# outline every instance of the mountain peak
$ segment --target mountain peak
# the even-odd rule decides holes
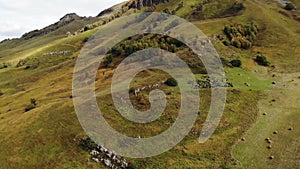
[[[74,20],[80,19],[82,18],[75,13],[70,13],[68,14],[67,14],[63,17],[60,19],[61,24],[62,23],[66,23],[70,22]]]

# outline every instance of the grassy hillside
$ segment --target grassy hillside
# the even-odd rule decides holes
[[[297,168],[299,164],[299,117],[300,53],[299,21],[294,18],[298,11],[287,11],[275,1],[271,0],[257,1],[253,0],[241,1],[224,0],[207,3],[197,12],[196,6],[206,1],[186,0],[183,7],[177,10],[175,14],[190,20],[208,36],[212,38],[212,41],[220,56],[227,61],[238,59],[242,61],[242,66],[236,69],[226,65],[227,79],[233,83],[234,88],[228,88],[228,95],[224,114],[220,123],[212,138],[204,144],[198,144],[198,138],[210,105],[210,89],[200,89],[201,98],[200,103],[201,113],[189,135],[178,145],[171,150],[158,156],[144,159],[128,159],[135,168]],[[0,69],[0,100],[0,169],[35,168],[107,168],[102,164],[98,164],[92,161],[88,152],[83,150],[73,139],[85,135],[78,121],[71,98],[73,69],[77,57],[87,38],[92,36],[96,31],[101,30],[101,26],[70,37],[65,36],[65,29],[71,32],[81,29],[86,23],[75,23],[45,36],[26,41],[20,40],[13,40],[0,44],[0,63],[9,63],[8,68]],[[120,132],[133,137],[148,137],[158,134],[174,123],[178,113],[180,94],[178,88],[164,85],[160,88],[166,93],[170,93],[168,106],[163,116],[156,121],[146,125],[137,124],[124,119],[115,109],[108,89],[115,67],[100,68],[96,84],[97,98],[102,111],[109,124]],[[223,32],[225,25],[246,24],[254,22],[258,25],[259,31],[254,46],[247,50],[229,46],[225,46],[220,38],[213,38],[216,35],[226,36]],[[132,83],[133,87],[156,83],[158,79],[168,77],[165,73],[153,70],[148,70],[137,75]],[[142,9],[142,11],[162,11],[167,8],[172,11],[183,1],[175,0],[170,2]],[[264,54],[271,63],[270,67],[259,66],[254,60],[258,53]],[[139,100],[132,96],[132,102],[138,109],[146,109],[148,105],[147,98],[149,93],[144,92],[145,105],[141,105]],[[37,107],[31,111],[25,112],[25,108],[29,105],[32,98],[37,99]],[[246,7],[242,10],[229,12],[235,2],[242,3]],[[267,148],[268,144],[265,140],[268,136],[272,139],[271,149]],[[20,61],[24,62],[23,66],[16,67]],[[204,74],[196,74],[197,79],[201,78]],[[137,10],[129,9],[128,14]],[[293,2],[299,5],[299,0]],[[275,130],[279,134],[272,134]],[[268,158],[274,156],[273,160]]]

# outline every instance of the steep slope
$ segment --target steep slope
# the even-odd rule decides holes
[[[287,15],[282,15],[282,8],[276,1],[256,1],[252,0],[244,1],[245,9],[223,17],[236,1],[213,1],[207,4],[193,0],[170,0],[170,2],[148,5],[150,1],[145,2],[140,11],[134,8],[128,9],[128,4],[122,4],[123,10],[107,11],[99,15],[96,21],[106,16],[113,23],[112,16],[120,11],[124,14],[145,11],[176,11],[175,14],[189,19],[207,35],[212,38],[212,42],[225,62],[237,59],[242,61],[242,67],[238,68],[226,67],[227,77],[234,87],[228,89],[228,97],[224,114],[218,129],[210,140],[204,144],[198,144],[199,132],[207,114],[210,102],[210,89],[200,89],[201,97],[201,113],[191,132],[181,143],[171,150],[158,156],[144,159],[128,159],[135,168],[272,168],[278,167],[293,168],[297,167],[299,131],[297,123],[299,115],[299,98],[296,91],[299,86],[299,80],[295,80],[299,74],[299,30],[299,24],[292,15],[293,11],[284,11]],[[10,63],[8,67],[0,70],[0,146],[0,168],[103,168],[107,168],[102,164],[93,162],[88,152],[84,151],[74,140],[85,135],[78,121],[72,102],[72,78],[75,61],[87,38],[92,36],[96,31],[101,30],[102,26],[67,37],[66,32],[75,32],[83,28],[87,23],[91,24],[95,22],[83,20],[75,16],[73,21],[61,22],[62,26],[49,33],[40,35],[28,40],[20,39],[5,42],[0,45],[0,63]],[[172,103],[167,107],[165,115],[157,121],[146,126],[133,123],[125,119],[115,110],[109,88],[115,66],[105,68],[100,68],[96,84],[97,99],[109,124],[120,132],[130,136],[150,137],[169,127],[175,121],[180,101],[180,93],[177,88],[163,86],[159,88],[170,94]],[[225,37],[224,26],[239,24],[246,25],[253,21],[258,25],[259,31],[256,42],[253,47],[247,50],[225,45],[216,35]],[[165,73],[149,70],[139,73],[131,85],[135,87],[140,87],[157,82],[161,77],[166,77]],[[274,67],[262,67],[253,62],[258,52],[263,53]],[[139,108],[143,109],[147,108],[148,93],[144,93],[140,98],[135,98],[132,94],[132,102]],[[263,139],[271,136],[274,143],[273,148],[269,152]],[[37,100],[36,108],[25,112],[32,98]],[[204,6],[199,13],[195,12],[199,3]],[[203,17],[203,11],[209,11],[209,17]],[[184,51],[180,51],[184,57],[190,57]],[[204,74],[196,74],[197,78],[201,79]],[[271,134],[276,130],[280,133],[276,136]],[[184,7],[176,9],[184,1]],[[274,155],[274,160],[269,159],[269,155]],[[267,112],[267,116],[261,116],[262,112]],[[291,126],[293,131],[286,130]],[[22,61],[23,65],[16,67]],[[219,5],[221,9],[214,9]],[[109,22],[104,25],[109,27]],[[277,85],[272,85],[273,80]],[[276,120],[276,124],[270,123]],[[133,41],[130,45],[135,45]]]
[[[59,21],[40,30],[35,30],[25,34],[20,38],[9,40],[2,41],[0,44],[0,58],[7,56],[9,56],[16,53],[22,53],[27,51],[25,50],[31,50],[31,52],[34,48],[38,48],[41,45],[46,44],[65,37],[67,36],[67,32],[75,32],[79,30],[85,26],[87,24],[93,23],[99,20],[98,18],[94,17],[80,17],[76,14],[72,13],[74,14],[68,14],[63,17]]]

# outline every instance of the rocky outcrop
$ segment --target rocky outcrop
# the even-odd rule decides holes
[[[40,30],[35,30],[25,34],[21,37],[21,39],[28,40],[33,38],[39,36],[45,35],[58,29],[61,27],[66,25],[76,20],[80,20],[84,18],[79,16],[75,13],[69,13],[71,14],[67,14],[63,17],[57,22]]]
[[[138,0],[137,5],[137,9],[141,10],[139,9],[143,8],[144,5],[143,0]]]
[[[96,16],[99,17],[109,14],[113,13],[115,11],[111,8],[107,9],[101,12]]]
[[[72,21],[81,19],[82,17],[79,16],[75,13],[69,13],[71,14],[66,14],[65,16],[61,18],[59,22],[56,24],[66,24],[72,22]]]

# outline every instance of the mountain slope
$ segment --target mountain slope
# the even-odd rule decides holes
[[[224,0],[211,2],[191,0],[182,1],[178,0],[171,0],[167,2],[149,5],[147,1],[140,10],[130,7],[133,1],[119,5],[123,10],[107,11],[99,14],[99,18],[79,18],[73,15],[76,19],[71,22],[59,22],[55,25],[61,25],[49,33],[50,27],[43,29],[44,33],[28,40],[20,39],[11,40],[0,44],[0,64],[8,63],[8,67],[0,70],[0,105],[0,168],[106,168],[105,165],[93,162],[88,152],[83,150],[74,139],[83,137],[85,134],[80,125],[73,107],[72,98],[72,79],[75,62],[80,51],[86,42],[86,38],[90,37],[104,26],[108,26],[122,15],[136,12],[149,11],[175,11],[176,15],[189,19],[207,35],[212,38],[212,42],[220,55],[225,61],[240,60],[243,65],[239,68],[233,68],[226,65],[227,77],[234,87],[228,89],[228,96],[224,115],[217,130],[209,141],[204,144],[198,144],[198,138],[210,104],[210,89],[200,89],[201,99],[201,113],[190,134],[178,145],[171,150],[158,156],[144,159],[128,159],[135,168],[284,168],[294,168],[298,166],[299,128],[299,65],[299,22],[292,16],[296,11],[286,11],[275,1],[257,1],[253,0],[241,1],[234,1]],[[120,132],[124,134],[136,137],[140,136],[147,137],[155,135],[172,125],[177,116],[180,99],[180,93],[178,88],[173,88],[163,85],[160,89],[170,94],[171,99],[165,114],[158,120],[146,126],[133,123],[123,118],[115,109],[108,89],[115,67],[99,68],[96,85],[97,99],[109,124]],[[223,40],[228,37],[223,33],[225,25],[233,25],[237,24],[246,25],[254,21],[260,29],[254,46],[248,50],[224,45]],[[159,78],[166,77],[164,73],[153,70],[148,70],[138,74],[130,86],[140,87],[157,82]],[[147,101],[149,93],[144,93],[138,99],[131,95],[133,104],[138,108],[145,109],[149,106]],[[270,67],[259,66],[254,60],[258,52],[264,54],[271,63]],[[37,107],[25,113],[25,109],[30,103],[32,97],[37,100]],[[241,10],[228,12],[236,2],[244,4],[245,8]],[[86,26],[100,22],[104,25],[83,31],[78,31]],[[272,149],[268,149],[265,140],[268,136],[273,140]],[[190,56],[184,49],[176,53],[188,58]],[[196,74],[197,79],[201,80],[204,74]],[[66,32],[78,33],[67,37]],[[216,34],[221,35],[224,39],[214,38]],[[279,131],[277,135],[271,134],[275,131]],[[24,64],[17,67],[19,62]],[[289,131],[290,126],[295,130]],[[274,160],[268,159],[273,155]],[[119,59],[112,62],[118,63]]]

